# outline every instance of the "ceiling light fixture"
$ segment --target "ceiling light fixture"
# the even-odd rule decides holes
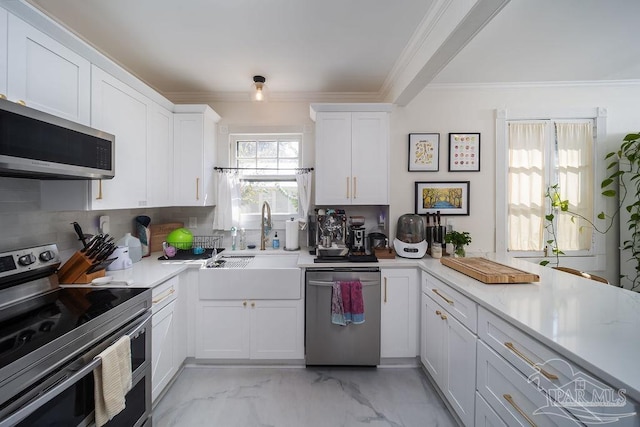
[[[265,83],[267,78],[259,75],[253,76],[253,82],[252,97],[251,95],[253,101],[266,101],[266,90],[267,88]]]

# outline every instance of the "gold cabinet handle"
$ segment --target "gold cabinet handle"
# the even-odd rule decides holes
[[[247,301],[243,301],[243,306],[246,307],[247,305]]]
[[[350,197],[350,182],[349,177],[346,177],[346,198],[349,199]]]
[[[503,397],[525,420],[529,423],[531,427],[537,427],[537,425],[531,419],[515,402],[510,394],[504,394]]]
[[[385,277],[384,280],[384,303],[387,303],[387,277]]]
[[[20,100],[16,101],[16,104],[23,106],[26,106],[27,105],[25,101],[23,100]]]
[[[199,183],[200,179],[198,176],[196,179],[196,200],[199,200]]]
[[[530,359],[515,347],[513,343],[509,342],[504,342],[504,346],[506,347],[523,360],[527,363],[533,368],[537,370],[549,380],[558,380],[558,376],[554,374],[548,372],[536,364]]]
[[[431,290],[435,293],[449,304],[452,305],[454,304],[454,301],[448,298],[441,294],[439,290],[434,288],[434,289]]]
[[[357,196],[357,177],[354,176],[353,179],[353,198],[355,199]]]
[[[447,320],[447,316],[445,314],[441,314],[440,317],[442,320]]]
[[[100,200],[103,199],[102,182],[101,178],[99,181],[98,179],[98,194],[96,198],[96,200]]]
[[[174,288],[171,288],[171,289],[163,294],[162,295],[162,296],[156,299],[152,300],[152,304],[156,304],[164,300],[169,297],[176,292]]]
[[[0,99],[6,100],[7,98],[8,97],[4,94],[0,93]]]
[[[256,306],[255,302],[251,302],[251,307],[254,308],[255,308],[255,304]]]
[[[435,314],[439,316],[443,313],[439,310],[436,310],[435,313]]]

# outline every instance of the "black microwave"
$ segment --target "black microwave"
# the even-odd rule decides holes
[[[111,134],[6,100],[0,99],[0,176],[42,179],[112,179],[115,174],[115,136]]]

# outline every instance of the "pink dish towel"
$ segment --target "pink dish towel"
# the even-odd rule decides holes
[[[350,300],[351,308],[350,306],[351,319],[354,324],[361,324],[365,322],[364,307],[364,301],[362,291],[362,283],[359,281],[353,281],[350,285]]]

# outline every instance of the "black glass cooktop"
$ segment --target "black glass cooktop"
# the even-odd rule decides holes
[[[60,337],[141,293],[147,289],[137,288],[123,289],[65,288],[25,300],[0,310],[0,368],[4,367],[44,345]]]

